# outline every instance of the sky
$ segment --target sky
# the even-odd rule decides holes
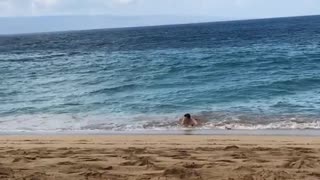
[[[208,16],[234,18],[260,18],[286,16],[294,16],[316,14],[320,14],[320,0],[0,0],[0,16],[35,16],[68,15],[84,15],[103,14],[123,16],[142,15],[169,15],[192,16]]]
[[[179,23],[192,22],[199,20],[199,22],[206,21],[212,21],[224,19],[228,20],[233,19],[249,19],[308,15],[315,15],[320,14],[320,0],[0,0],[0,29],[0,33],[5,33],[11,31],[10,27],[16,28],[19,23],[16,18],[33,16],[31,17],[82,15],[102,15],[122,17],[127,17],[132,21],[136,21],[131,18],[138,17],[143,18],[138,21],[130,24],[128,20],[122,19],[116,26],[114,22],[107,23],[110,27],[119,26],[118,27],[135,25],[136,26],[142,25],[157,24],[152,22],[155,16],[159,19],[155,20],[161,24]],[[7,17],[15,17],[16,19],[8,21],[2,22]],[[170,20],[169,16],[175,17],[180,16],[177,20]],[[166,18],[160,20],[160,16],[165,16]],[[101,24],[95,27],[105,27]],[[46,18],[43,23],[49,21]],[[7,26],[5,31],[3,30],[4,26]],[[186,18],[182,22],[181,18]],[[188,20],[189,17],[193,20]],[[31,24],[32,26],[36,26],[32,23]],[[84,28],[90,28],[89,26]]]

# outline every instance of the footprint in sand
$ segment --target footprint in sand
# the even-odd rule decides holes
[[[75,165],[75,163],[68,161],[65,161],[57,163],[57,165],[61,166],[62,165]]]
[[[248,155],[246,153],[242,152],[236,152],[238,153],[234,153],[230,155],[233,159],[248,159]]]
[[[201,164],[197,164],[193,162],[191,163],[187,163],[182,166],[188,169],[196,169],[201,168],[205,165]]]
[[[119,151],[124,153],[126,154],[130,153],[137,154],[144,154],[148,153],[145,151],[148,149],[144,148],[140,148],[130,147],[126,149],[117,149],[116,151],[120,152]]]
[[[173,167],[165,170],[162,175],[163,177],[168,178],[168,177],[170,178],[175,177],[173,178],[188,179],[190,180],[195,179],[202,179],[201,175],[198,171],[192,170],[186,169],[188,168],[178,167]]]
[[[49,179],[50,175],[46,174],[47,173],[36,172],[35,173],[28,175],[22,178],[24,180],[44,180]],[[53,179],[52,177],[51,179]]]
[[[288,148],[288,149],[296,151],[296,152],[308,154],[309,153],[314,153],[314,151],[310,148],[296,147],[292,147]]]
[[[33,161],[37,159],[37,157],[19,157],[15,158],[11,161],[14,163],[23,162],[24,163],[28,163]]]
[[[315,168],[319,167],[320,169],[320,160],[316,157],[308,156],[304,156],[302,157],[296,157],[289,160],[282,166],[285,168],[299,169],[310,168]]]
[[[227,151],[232,150],[236,150],[240,149],[238,146],[234,145],[230,146],[227,146],[223,149]]]
[[[12,169],[10,168],[8,168],[0,166],[0,179],[9,179],[14,177],[14,173]]]
[[[318,178],[319,180],[320,178],[320,173],[316,172],[313,172],[308,175],[311,176]]]
[[[134,156],[136,157],[131,157],[132,160],[124,162],[119,165],[124,166],[146,166],[147,168],[154,167],[158,167],[154,164],[157,162],[158,162],[154,157],[150,157],[146,156],[140,157]]]
[[[243,175],[239,177],[235,178],[229,178],[229,180],[281,180],[292,179],[292,177],[288,172],[284,171],[277,171],[265,170],[261,170],[263,171],[248,173],[250,174]]]
[[[257,171],[251,167],[247,166],[240,166],[236,168],[235,167],[234,171],[244,172],[253,173]]]
[[[60,165],[58,166],[64,165],[60,172],[68,174],[73,174],[77,173],[90,172],[94,171],[97,172],[99,171],[104,172],[111,170],[113,170],[113,166],[106,166],[99,164],[82,164],[70,162],[66,161],[67,162],[61,162],[56,165]]]

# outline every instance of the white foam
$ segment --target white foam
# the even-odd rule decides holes
[[[287,120],[287,121],[272,122],[267,124],[259,124],[241,123],[237,123],[237,122],[225,124],[215,123],[207,123],[204,127],[204,128],[215,129],[213,128],[220,129],[228,129],[247,130],[258,130],[277,129],[320,129],[320,121],[304,122],[299,122]]]
[[[153,130],[157,131],[174,130],[183,130],[184,128],[178,125],[178,116],[174,115],[143,115],[127,116],[123,115],[103,116],[104,115],[88,116],[58,115],[43,114],[41,115],[26,115],[6,117],[0,118],[0,131],[3,132],[79,132],[92,131],[96,132],[113,131],[136,131]],[[196,128],[198,129],[208,130],[221,129],[246,130],[257,130],[280,129],[320,129],[320,119],[294,118],[290,117],[286,118],[269,119],[263,122],[261,119],[246,120],[235,118],[229,118],[220,121],[213,119],[208,121],[201,127]]]

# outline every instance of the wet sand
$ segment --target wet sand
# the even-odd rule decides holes
[[[147,180],[202,179],[245,180],[280,180],[289,179],[320,180],[320,137],[252,136],[200,136],[148,135],[114,136],[107,135],[101,136],[86,135],[70,136],[38,136],[0,136],[0,179],[43,180],[49,179],[70,180],[104,179],[117,180]]]

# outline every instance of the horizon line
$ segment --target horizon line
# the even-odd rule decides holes
[[[23,35],[44,34],[58,33],[73,32],[93,31],[102,30],[108,30],[125,29],[138,28],[157,27],[174,26],[178,26],[198,24],[216,23],[231,22],[245,21],[264,20],[277,19],[290,18],[309,17],[320,16],[320,14],[310,14],[308,15],[302,15],[284,16],[272,17],[250,18],[230,19],[211,21],[204,21],[185,23],[166,24],[152,25],[130,26],[125,26],[101,28],[83,29],[66,30],[50,31],[28,32],[24,33],[2,34],[0,32],[0,36],[8,36]],[[88,16],[86,17],[95,16],[99,16],[128,17],[132,17],[132,16],[117,16],[113,15],[102,14],[100,15],[68,15],[36,16],[15,16],[1,17],[0,15],[0,19],[21,18],[38,18],[43,17],[47,18],[54,17],[81,17]],[[186,16],[174,15],[148,15],[149,17],[156,16],[164,16],[168,17],[172,16],[181,17],[186,17]],[[214,17],[216,16],[188,16],[189,17]],[[135,16],[133,16],[133,17],[143,17],[139,15]],[[217,18],[222,18],[224,17],[215,17]]]

